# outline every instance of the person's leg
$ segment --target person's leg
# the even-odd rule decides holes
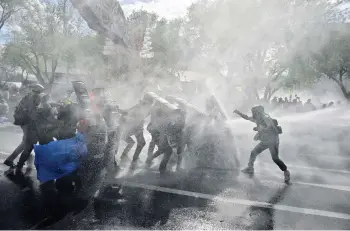
[[[144,140],[143,130],[139,131],[135,134],[135,135],[137,143],[137,145],[133,158],[133,162],[136,162],[139,158],[139,156],[142,150],[146,144],[145,138]]]
[[[147,157],[147,161],[152,158],[156,143],[152,134],[152,138],[149,145]]]
[[[134,146],[135,142],[129,135],[125,140],[127,143],[127,145],[124,150],[121,156],[121,159],[122,161],[126,159],[127,157],[127,155],[132,148]]]
[[[16,167],[16,171],[18,172],[22,171],[22,169],[25,163],[28,159],[29,158],[31,153],[33,149],[34,144],[36,144],[36,137],[34,132],[32,132],[28,131],[28,136],[26,137],[24,149],[21,155],[17,165]]]
[[[53,216],[55,216],[57,212],[57,203],[56,205],[57,197],[57,191],[55,188],[55,184],[54,180],[51,180],[40,185],[40,192],[42,197],[42,201],[48,217]]]
[[[111,131],[109,132],[108,133],[108,141],[105,148],[104,159],[104,164],[103,164],[107,171],[107,176],[110,178],[114,178],[117,173],[118,167],[118,165],[115,159],[115,157],[114,146],[117,134],[117,131]]]
[[[182,161],[183,157],[183,154],[185,146],[185,142],[183,133],[182,132],[178,135],[180,136],[178,140],[177,149],[177,153],[178,157],[177,160],[177,164],[176,168],[178,172],[181,168]]]
[[[56,188],[59,193],[73,193],[75,188],[73,183],[74,181],[74,177],[75,177],[74,173],[72,173],[68,175],[57,179],[55,184]]]
[[[287,169],[287,167],[284,163],[279,157],[279,143],[277,142],[275,143],[270,145],[269,148],[271,155],[271,156],[273,160],[284,173],[285,182],[288,183],[290,180],[290,173]]]
[[[21,128],[23,132],[22,140],[20,144],[18,146],[13,152],[10,156],[8,156],[4,163],[6,165],[10,167],[13,167],[14,165],[14,160],[23,152],[25,145],[25,141],[27,138],[28,133],[27,135],[28,129],[27,131],[28,126],[26,125],[22,125]]]
[[[159,167],[159,169],[160,173],[164,173],[166,170],[167,165],[169,161],[173,151],[171,147],[169,145],[166,147],[162,148],[162,153],[164,153],[164,155]]]
[[[272,159],[281,170],[281,171],[285,171],[287,170],[287,166],[284,163],[279,157],[279,144],[277,143],[275,144],[271,144],[269,147],[269,148],[271,155]]]
[[[248,167],[242,170],[242,172],[247,173],[254,173],[254,163],[256,159],[257,156],[269,147],[265,144],[261,142],[252,150],[248,164]]]

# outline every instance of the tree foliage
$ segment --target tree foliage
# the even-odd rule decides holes
[[[0,31],[4,26],[7,21],[17,12],[23,8],[24,6],[23,2],[20,0],[0,0]]]
[[[350,43],[349,38],[350,34],[347,25],[322,25],[323,30],[322,33],[313,34],[305,41],[306,45],[311,47],[313,39],[317,39],[321,41],[320,46],[310,50],[307,54],[302,57],[303,63],[307,64],[307,71],[312,74],[309,75],[309,81],[314,82],[322,78],[328,78],[335,82],[339,87],[344,96],[348,100],[350,100],[350,90],[349,86],[350,72]]]
[[[72,9],[66,1],[59,1],[55,3],[45,3],[33,2],[25,9],[17,13],[15,24],[12,28],[11,33],[11,40],[5,45],[3,56],[4,62],[9,66],[15,66],[35,76],[39,83],[47,86],[51,86],[55,80],[57,71],[63,71],[68,73],[73,69],[77,69],[82,68],[86,70],[91,70],[102,63],[102,46],[100,38],[90,33],[84,33],[84,26],[81,25],[83,22],[71,12]]]

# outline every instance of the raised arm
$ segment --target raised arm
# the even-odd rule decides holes
[[[233,112],[239,115],[239,116],[246,120],[248,120],[255,123],[255,120],[251,117],[249,117],[246,115],[237,110],[236,110]]]

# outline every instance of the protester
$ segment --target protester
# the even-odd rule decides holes
[[[44,91],[44,87],[40,84],[36,84],[31,87],[32,91],[25,96],[19,103],[15,110],[14,117],[15,121],[14,124],[20,126],[23,131],[23,136],[21,144],[17,147],[11,155],[5,160],[4,164],[10,167],[10,169],[15,168],[14,161],[20,153],[21,154],[20,158],[16,167],[16,173],[21,174],[24,164],[29,157],[33,149],[33,145],[37,142],[37,136],[35,124],[36,122],[37,110],[40,103],[40,94]]]
[[[257,128],[256,126],[253,130],[258,132],[254,138],[254,140],[260,140],[260,143],[255,147],[251,153],[248,165],[248,167],[242,170],[243,173],[254,174],[254,163],[258,155],[267,149],[269,149],[273,160],[284,173],[284,179],[287,184],[290,180],[290,173],[287,169],[287,167],[284,163],[279,157],[279,136],[282,132],[281,127],[277,125],[277,120],[273,120],[270,116],[266,114],[262,106],[257,106],[252,108],[252,117],[248,117],[248,116],[242,113],[237,110],[234,111],[244,119],[248,120],[257,124]]]

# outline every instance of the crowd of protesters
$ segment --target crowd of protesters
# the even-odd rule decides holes
[[[264,105],[266,106],[272,111],[283,111],[291,113],[299,113],[315,111],[320,109],[324,109],[334,107],[338,105],[338,106],[342,104],[340,100],[335,103],[332,101],[328,103],[324,103],[318,106],[317,106],[313,103],[311,99],[307,99],[304,103],[297,94],[296,96],[295,94],[294,99],[292,96],[283,98],[281,97],[275,97],[270,101],[266,103],[265,101]]]

